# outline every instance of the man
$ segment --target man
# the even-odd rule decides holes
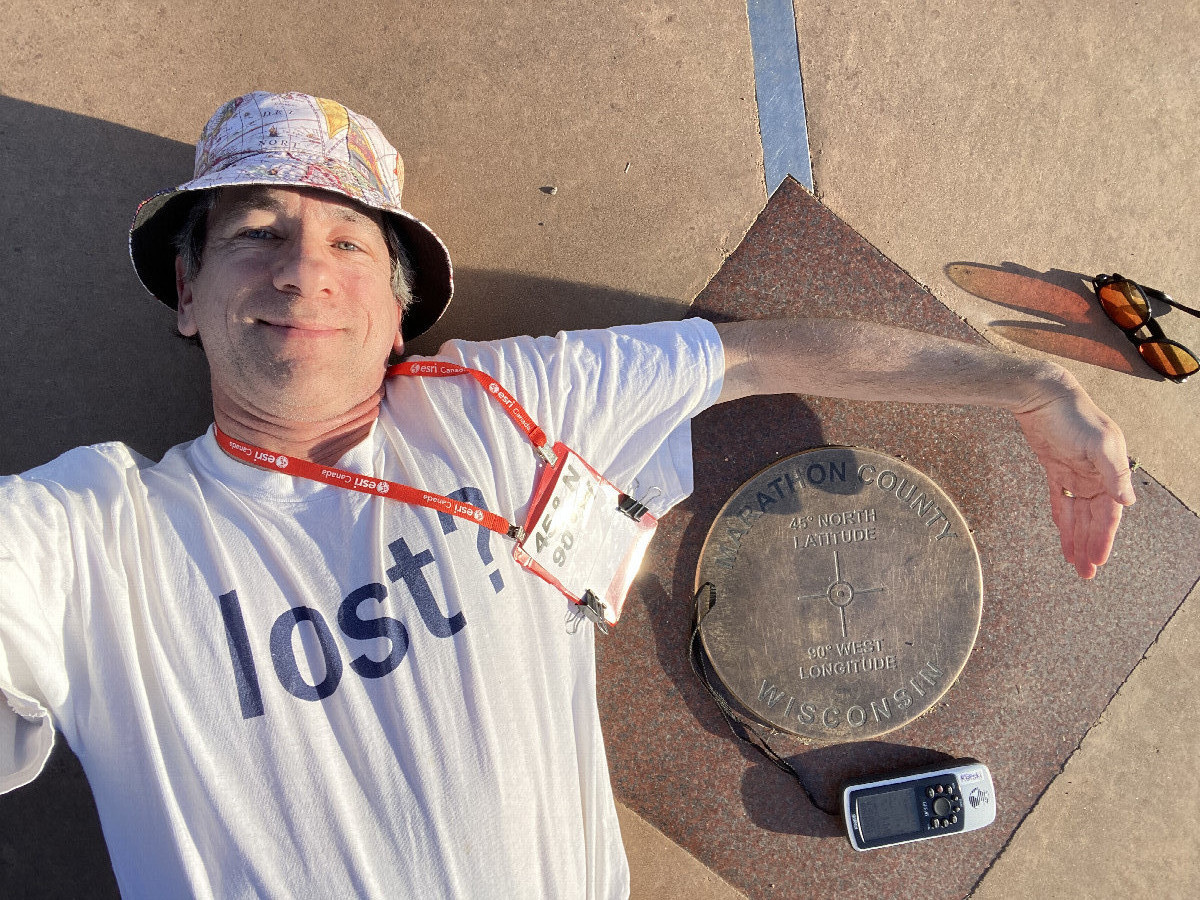
[[[758,393],[807,392],[854,398],[989,404],[1013,409],[1047,471],[1064,556],[1086,578],[1105,562],[1124,505],[1134,502],[1121,433],[1062,369],[958,343],[865,323],[803,321],[712,324],[699,320],[476,344],[449,342],[438,356],[483,372],[489,390],[471,377],[384,377],[386,360],[438,319],[452,295],[449,256],[432,231],[400,208],[401,159],[372,122],[331,101],[300,95],[254,93],[226,103],[202,131],[193,181],[143,203],[130,234],[138,276],[156,297],[177,309],[179,331],[202,342],[211,373],[215,428],[152,464],[118,443],[81,448],[0,485],[0,686],[13,713],[0,724],[0,787],[11,790],[38,774],[56,728],[64,733],[88,772],[121,890],[127,896],[397,896],[610,897],[628,894],[628,881],[596,709],[593,639],[561,592],[513,560],[508,539],[467,525],[446,512],[397,500],[402,487],[521,524],[545,465],[499,399],[510,395],[554,441],[563,441],[615,484],[657,488],[653,511],[660,514],[690,492],[689,418],[710,404]]]

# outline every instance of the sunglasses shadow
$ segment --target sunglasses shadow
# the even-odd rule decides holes
[[[947,264],[944,268],[945,275],[958,287],[975,296],[1014,311],[1038,316],[1049,323],[1037,323],[1015,320],[993,320],[988,327],[1003,338],[1041,352],[1097,366],[1148,380],[1164,380],[1142,360],[1135,349],[1103,312],[1090,287],[1090,279],[1084,274],[1055,269],[1043,273],[1008,261],[998,266],[961,261]]]

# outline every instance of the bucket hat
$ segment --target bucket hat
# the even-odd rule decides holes
[[[444,313],[453,293],[452,267],[448,251],[433,230],[401,207],[403,164],[399,154],[374,122],[337,102],[300,93],[251,92],[225,103],[203,128],[196,149],[194,175],[190,181],[147,198],[138,207],[129,234],[130,255],[138,277],[149,292],[172,309],[177,307],[174,237],[184,223],[197,192],[225,186],[252,185],[313,188],[337,193],[384,213],[397,226],[413,267],[413,302],[405,312],[400,330],[407,341],[427,331]]]

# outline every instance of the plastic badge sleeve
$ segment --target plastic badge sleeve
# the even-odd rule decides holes
[[[558,463],[545,469],[538,484],[525,525],[526,536],[513,550],[517,562],[553,585],[575,603],[605,633],[618,622],[627,593],[658,523],[642,506],[598,474],[577,454],[560,441],[554,447]]]

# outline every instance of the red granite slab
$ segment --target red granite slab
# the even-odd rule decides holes
[[[663,521],[617,632],[599,642],[600,701],[614,786],[620,799],[750,897],[956,898],[965,896],[984,873],[1200,576],[1200,520],[1144,472],[1135,473],[1140,502],[1127,513],[1110,562],[1093,582],[1080,581],[1060,557],[1042,474],[1011,415],[983,409],[777,397],[746,400],[709,410],[693,423],[696,493]],[[994,825],[971,834],[861,854],[851,850],[838,821],[814,808],[790,779],[732,736],[687,663],[693,578],[702,542],[720,507],[744,480],[779,457],[824,444],[858,445],[901,457],[936,480],[958,505],[973,528],[982,561],[985,597],[978,643],[959,680],[930,713],[881,740],[814,749],[779,737],[775,746],[806,771],[809,787],[823,804],[833,807],[840,783],[847,777],[972,755],[993,769],[999,812]],[[775,194],[742,243],[695,302],[695,313],[716,320],[816,315],[902,324],[948,337],[982,341],[960,318],[790,179]]]

